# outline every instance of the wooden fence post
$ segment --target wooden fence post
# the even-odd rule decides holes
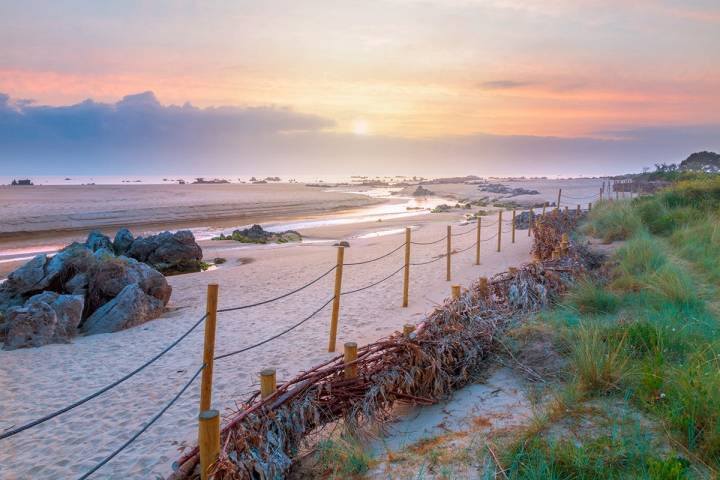
[[[481,240],[481,218],[483,217],[478,216],[477,219],[477,226],[476,253],[476,265],[480,265]]]
[[[346,366],[344,371],[344,375],[346,379],[354,378],[358,376],[358,368],[357,364],[347,365],[348,364],[357,360],[357,343],[353,342],[348,342],[344,344],[344,361]]]
[[[328,352],[335,352],[340,306],[340,299],[342,283],[342,278],[344,258],[344,247],[339,245],[337,252],[337,259],[335,275],[335,282],[331,321],[329,342],[328,347]]]
[[[592,202],[589,202],[588,205],[588,212],[591,212],[592,208]]]
[[[560,188],[558,192],[557,207],[558,211],[561,207],[561,199],[562,189]]]
[[[498,221],[498,225],[497,244],[497,252],[501,252],[501,246],[502,226],[502,210],[499,211]]]
[[[452,285],[451,288],[451,294],[453,299],[459,299],[460,297],[461,290],[461,286],[459,285]]]
[[[527,234],[529,238],[530,237],[534,222],[534,213],[533,208],[530,208],[529,211],[529,215],[528,232]]]
[[[277,389],[276,384],[276,370],[271,368],[266,368],[268,369],[263,369],[260,373],[261,394],[261,398],[264,399],[268,397],[274,393]]]
[[[215,342],[218,299],[218,293],[219,287],[217,283],[211,283],[207,287],[206,313],[204,339],[203,360],[204,368],[202,372],[200,396],[200,406],[199,411],[203,412],[210,409],[212,397],[213,365]]]
[[[408,336],[414,332],[416,327],[415,326],[414,324],[404,324],[403,329],[403,335]]]
[[[577,204],[576,216],[578,216],[579,217],[581,213],[581,205],[579,204]]]
[[[408,307],[409,299],[409,284],[410,266],[410,262],[411,234],[411,228],[406,226],[405,233],[405,249],[403,287],[403,294],[402,307]]]
[[[487,296],[489,292],[489,288],[488,279],[487,277],[480,277],[479,280],[479,291],[481,296],[483,297]]]
[[[546,209],[548,202],[544,202],[542,210],[542,214],[541,215],[544,220],[544,218],[546,213]]]
[[[451,227],[449,224],[447,227],[447,231],[446,266],[446,281],[451,281],[451,254],[452,250],[451,249]]]
[[[517,210],[513,209],[512,214],[512,231],[511,236],[513,245],[515,242],[516,229],[515,225],[516,211]]]
[[[200,461],[200,472],[201,480],[207,480],[211,477],[208,472],[210,467],[216,462],[219,456],[220,448],[220,416],[218,410],[204,410],[199,415],[199,436],[198,441]]]

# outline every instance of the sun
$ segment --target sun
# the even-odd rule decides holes
[[[369,131],[369,127],[367,122],[362,119],[358,119],[354,121],[353,126],[353,133],[356,135],[368,135]]]

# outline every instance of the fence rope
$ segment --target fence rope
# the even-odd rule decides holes
[[[220,309],[217,310],[218,313],[222,313],[239,310],[251,308],[263,305],[277,301],[286,298],[307,288],[316,283],[320,280],[328,275],[335,270],[338,266],[333,266],[332,268],[318,277],[306,284],[292,291],[286,293],[274,298],[251,304],[239,306]]]
[[[477,241],[475,242],[466,248],[465,248],[461,250],[455,251],[450,254],[454,255],[459,254],[471,249],[477,245]]]
[[[203,322],[206,318],[208,314],[205,314],[188,330],[163,350],[139,367],[112,383],[74,403],[45,416],[13,429],[0,434],[0,440],[11,437],[28,429],[41,424],[49,420],[74,409],[112,389],[119,385],[143,370],[167,353],[185,338]]]
[[[444,255],[442,255],[428,261],[416,263],[410,263],[410,266],[420,266],[429,264],[444,258]]]
[[[335,295],[308,316],[302,320],[277,334],[250,346],[214,357],[214,360],[219,360],[238,354],[245,352],[258,347],[278,338],[288,333],[308,321],[321,311],[335,299]]]
[[[78,479],[80,480],[84,480],[88,478],[94,473],[106,464],[130,445],[143,433],[159,419],[182,395],[195,380],[201,372],[206,366],[204,363],[183,386],[173,398],[155,415],[139,430],[129,438],[126,442],[97,464],[90,470]]]
[[[343,292],[342,291],[341,295],[347,295],[359,292],[373,287],[382,283],[398,273],[404,269],[406,265],[402,265],[399,269],[395,270],[394,272],[380,280],[369,285],[352,290]]]
[[[405,247],[406,243],[404,242],[396,248],[385,254],[379,257],[363,261],[354,262],[348,263],[343,263],[343,266],[350,266],[361,265],[371,263],[385,258],[391,255],[399,250],[404,247]]]
[[[440,242],[446,240],[446,239],[445,235],[437,240],[428,242],[423,242],[411,241],[411,244],[418,245],[432,245]]]
[[[473,227],[463,232],[457,233],[452,233],[451,236],[456,237],[466,235],[466,234],[476,232],[476,227]]]

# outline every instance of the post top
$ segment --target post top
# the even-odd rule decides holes
[[[270,376],[275,375],[276,371],[276,369],[272,368],[267,368],[262,370],[261,369],[260,375],[263,376]]]
[[[219,411],[214,409],[208,409],[210,410],[205,410],[201,412],[200,411],[199,418],[201,420],[209,420],[215,418],[219,416]]]
[[[343,345],[347,348],[355,348],[357,347],[357,343],[355,342],[347,342]]]

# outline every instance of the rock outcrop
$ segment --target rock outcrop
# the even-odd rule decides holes
[[[283,243],[301,241],[302,237],[298,232],[290,230],[282,232],[271,232],[263,229],[261,225],[256,224],[249,228],[234,231],[229,235],[222,234],[218,237],[214,237],[213,240],[232,240],[244,243],[257,243],[261,244],[270,243]]]
[[[144,238],[140,237],[133,241],[125,253],[129,257],[146,263],[166,275],[201,271],[202,267],[202,259],[203,255],[201,247],[196,242],[194,236],[189,230],[174,232],[165,232]]]
[[[9,275],[7,281],[0,285],[0,339],[4,339],[4,349],[31,347],[67,341],[80,331],[87,334],[110,332],[144,323],[161,315],[173,292],[164,275],[152,266],[156,264],[166,268],[177,269],[189,260],[200,260],[202,253],[191,232],[166,233],[142,239],[134,239],[128,230],[118,232],[114,242],[100,232],[91,232],[85,244],[73,243],[52,256],[38,255]],[[115,253],[122,252],[129,254],[135,245],[137,254],[143,261]]]

